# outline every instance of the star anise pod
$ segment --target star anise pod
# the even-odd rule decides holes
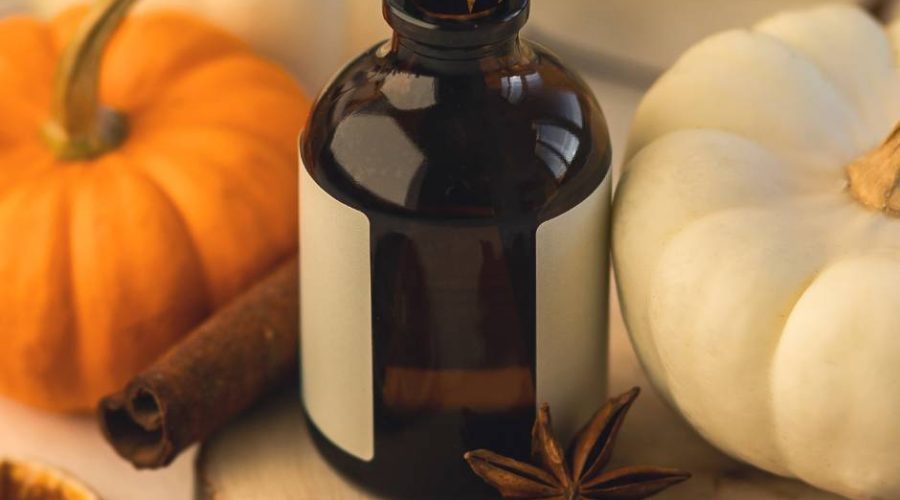
[[[566,459],[552,431],[550,408],[545,404],[541,407],[532,431],[532,458],[535,464],[524,463],[486,450],[479,450],[466,453],[465,458],[474,472],[499,491],[503,498],[555,500],[598,500],[602,499],[631,500],[647,498],[690,478],[690,474],[676,469],[642,466],[632,466],[603,472],[610,460],[616,439],[628,411],[641,391],[635,388],[630,391],[607,402],[576,436]]]

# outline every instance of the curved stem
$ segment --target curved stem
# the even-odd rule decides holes
[[[854,197],[864,205],[872,209],[882,211],[889,215],[900,217],[900,124],[898,124],[883,144],[874,150],[851,164],[847,170],[850,181],[850,190]]]
[[[44,137],[58,158],[62,160],[83,160],[96,157],[116,147],[123,142],[127,134],[127,122],[125,116],[115,111],[103,107],[99,101],[99,93],[101,61],[109,39],[119,26],[136,0],[97,0],[63,54],[55,79],[50,121],[44,128]]]

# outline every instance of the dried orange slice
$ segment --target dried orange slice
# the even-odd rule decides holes
[[[61,472],[39,464],[0,459],[0,500],[99,500],[99,497],[74,479]]]

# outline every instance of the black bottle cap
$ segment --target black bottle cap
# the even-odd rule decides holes
[[[395,31],[420,43],[441,47],[455,48],[481,46],[499,42],[516,35],[527,22],[531,0],[438,0],[384,0],[384,17]]]

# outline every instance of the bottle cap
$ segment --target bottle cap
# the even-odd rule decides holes
[[[475,47],[496,43],[515,36],[527,22],[530,6],[530,0],[384,0],[384,17],[395,31],[418,42],[436,47],[459,48]]]

